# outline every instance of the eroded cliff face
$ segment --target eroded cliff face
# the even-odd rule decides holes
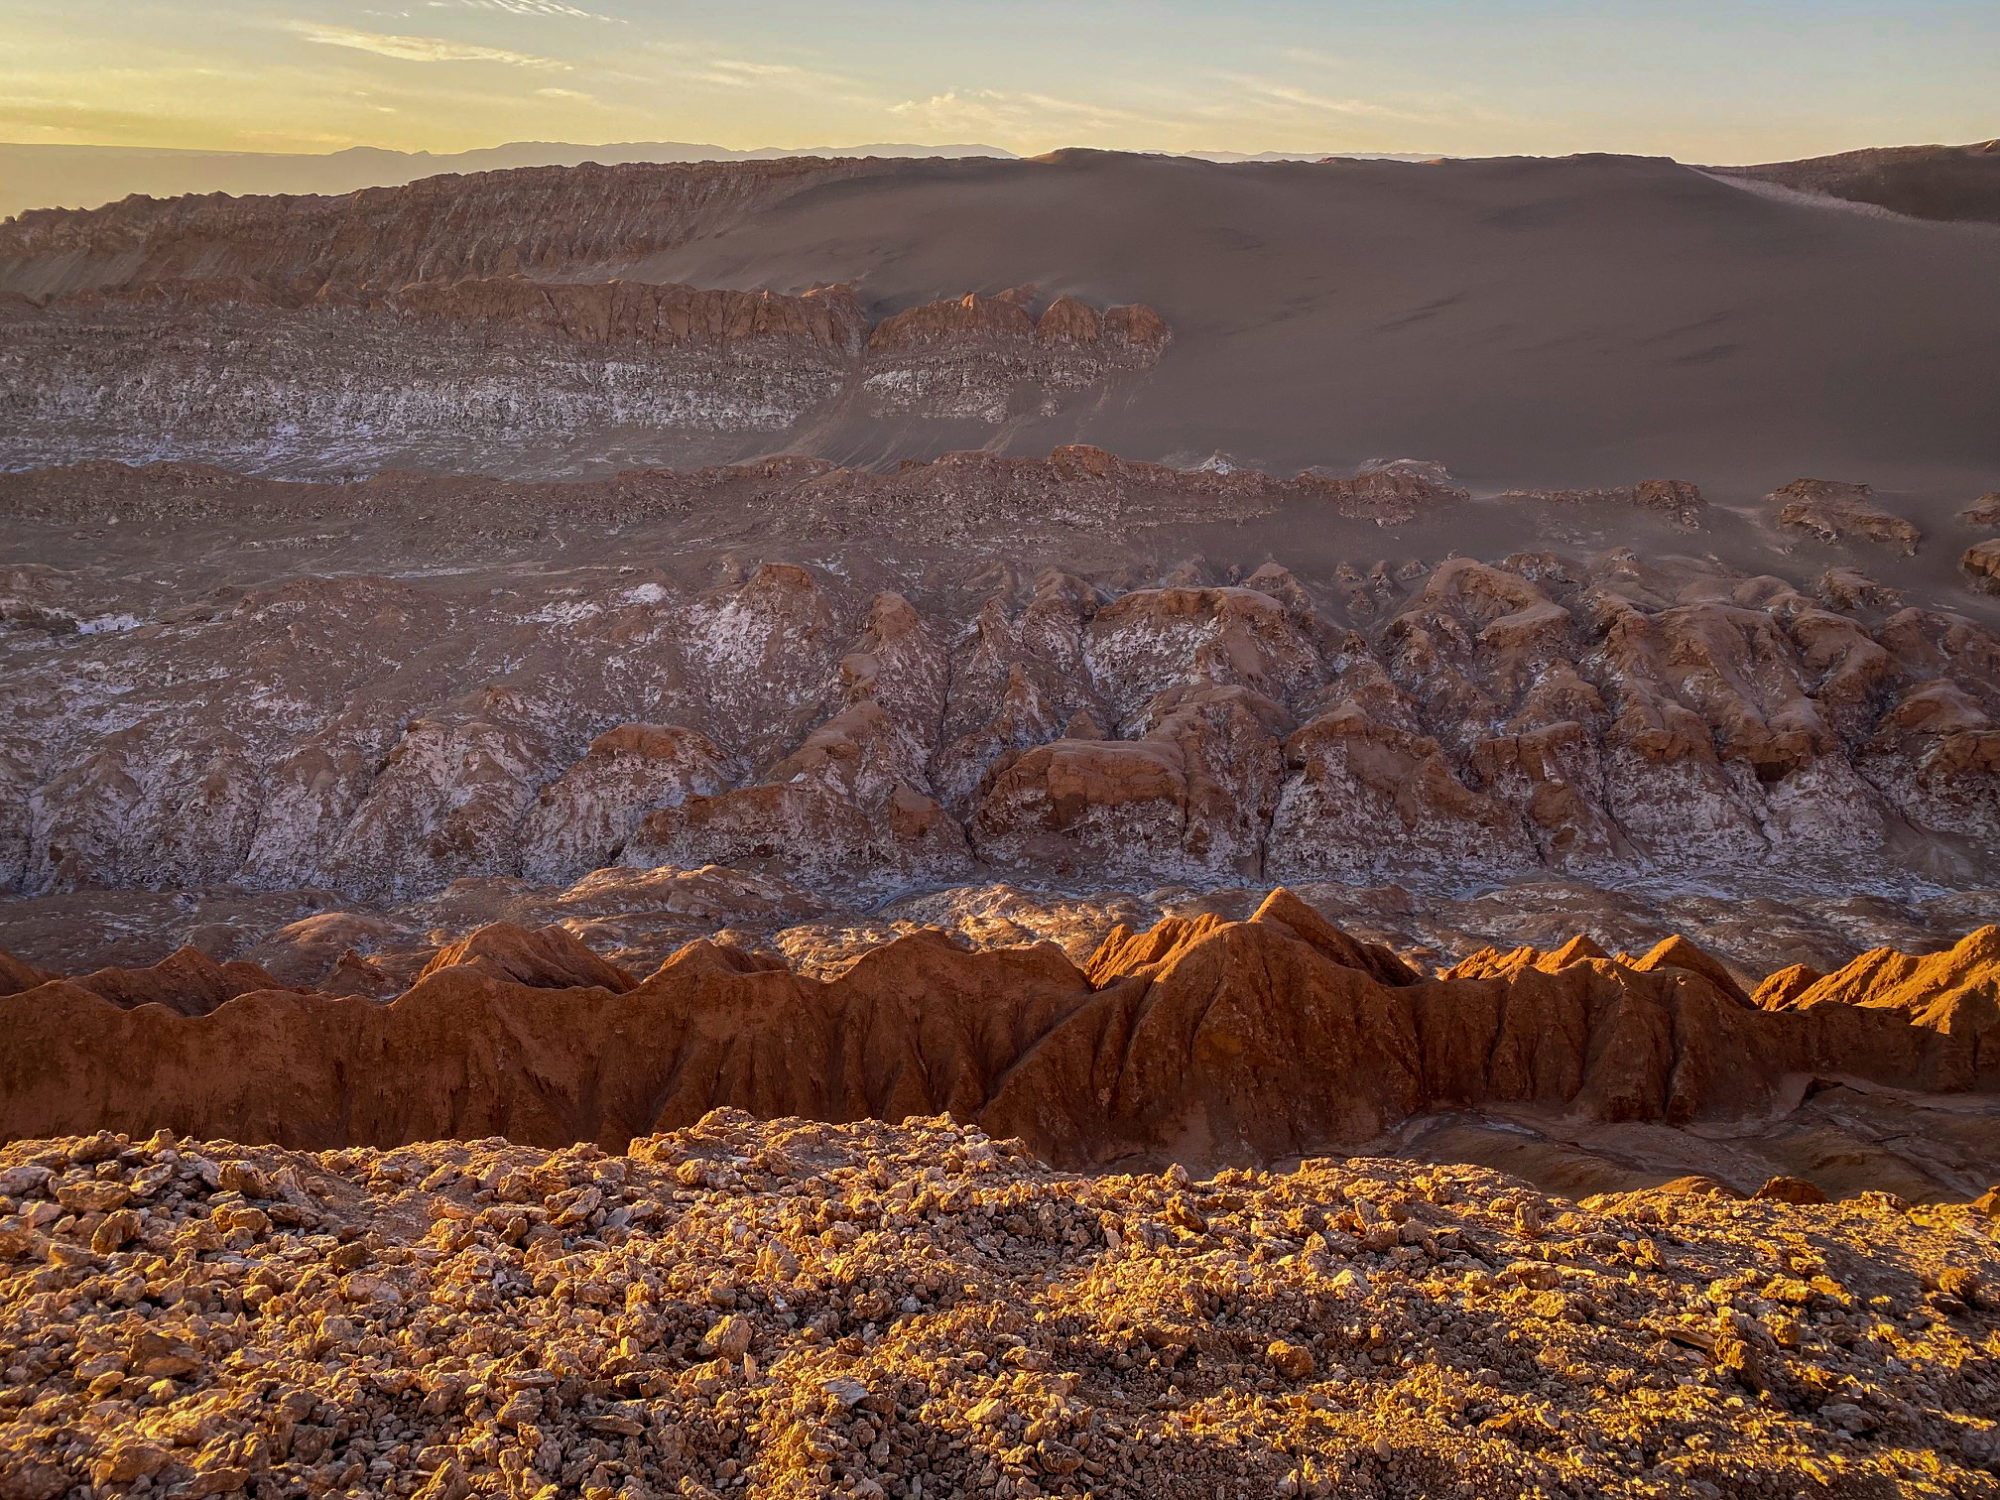
[[[841,420],[915,420],[972,431],[1112,400],[1154,366],[1171,341],[1165,322],[1148,307],[1095,308],[1061,297],[1032,319],[1025,290],[1009,300],[972,297],[915,308],[873,326],[849,285],[795,296],[616,281],[585,285],[513,277],[414,283],[384,291],[332,283],[300,302],[248,279],[144,282],[37,303],[0,296],[0,387],[7,415],[0,467],[106,460],[194,459],[299,475],[365,475],[389,465],[453,472],[565,473],[603,461],[675,460],[783,447]]]
[[[0,227],[0,290],[38,299],[143,286],[217,281],[251,285],[288,304],[306,303],[325,293],[390,292],[413,284],[468,281],[620,266],[718,231],[759,210],[827,184],[911,170],[909,164],[881,160],[793,158],[768,162],[595,165],[438,176],[398,187],[367,189],[338,197],[193,195],[162,200],[136,196],[98,210],[33,210]]]
[[[325,887],[365,900],[413,899],[470,876],[562,884],[603,866],[736,866],[858,896],[1004,874],[1103,885],[1397,879],[1430,890],[1551,872],[1599,880],[1779,876],[1801,889],[1925,878],[1990,884],[2000,835],[2000,638],[1974,621],[1830,574],[1816,591],[1687,560],[1653,566],[1617,548],[1590,558],[1544,553],[1334,571],[1309,588],[1275,562],[1231,581],[1195,565],[1166,576],[916,564],[898,590],[860,583],[844,564],[719,560],[690,569],[585,568],[556,580],[304,575],[193,599],[47,568],[11,569],[0,746],[0,881],[26,894],[94,887]],[[1035,504],[1114,493],[1117,463],[1084,450],[1038,465],[983,460],[967,476],[1012,463]],[[944,466],[859,483],[863,511],[960,473]],[[1312,481],[1286,502],[1359,503],[1370,481]],[[784,506],[853,477],[812,466],[777,491]],[[362,504],[370,487],[328,487],[287,503],[343,505]]]

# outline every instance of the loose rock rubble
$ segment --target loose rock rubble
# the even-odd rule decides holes
[[[1085,1177],[1053,1173],[1011,1144],[943,1119],[839,1127],[716,1111],[688,1130],[634,1141],[628,1154],[519,1148],[500,1139],[320,1154],[114,1135],[16,1143],[2,1150],[0,1496],[13,1500],[111,1496],[682,1496],[1032,1497],[2000,1495],[2000,1269],[1991,1202],[1921,1210],[1881,1193],[1827,1206],[1783,1183],[1745,1203],[1687,1184],[1569,1204],[1486,1169],[1310,1159],[1290,1171]]]

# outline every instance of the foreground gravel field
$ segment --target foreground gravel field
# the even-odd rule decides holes
[[[158,1136],[15,1142],[0,1157],[0,1500],[112,1496],[672,1496],[1135,1497],[2000,1495],[2000,1273],[1992,1195],[1975,1206],[1912,1208],[1882,1193],[1826,1205],[1781,1180],[1749,1202],[1692,1182],[1573,1205],[1481,1168],[1312,1159],[1287,1172],[1070,1176],[948,1120],[830,1126],[716,1111],[691,1130],[636,1141],[624,1157],[583,1145],[553,1152],[488,1141],[314,1154]]]

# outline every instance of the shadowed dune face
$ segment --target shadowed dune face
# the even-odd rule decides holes
[[[1759,1008],[1714,960],[1679,938],[1636,960],[1579,941],[1556,951],[1481,952],[1437,979],[1341,932],[1289,891],[1277,890],[1248,921],[1170,917],[1143,934],[1117,926],[1081,969],[1052,944],[969,952],[932,930],[888,941],[824,982],[726,945],[697,941],[638,982],[560,930],[494,925],[439,953],[413,985],[388,1003],[280,987],[247,963],[223,969],[189,950],[146,972],[105,971],[68,980],[14,972],[15,993],[0,999],[0,1132],[13,1136],[156,1129],[317,1148],[495,1135],[543,1145],[590,1139],[618,1151],[631,1136],[688,1125],[715,1107],[837,1121],[951,1113],[1069,1167],[1166,1158],[1213,1166],[1364,1146],[1421,1115],[1514,1108],[1614,1127],[1783,1120],[1818,1077],[1909,1097],[1992,1094],[2000,1083],[1999,930],[1986,928],[1931,959],[1872,952],[1774,1009]],[[1949,1195],[2000,1173],[2000,1156],[1973,1148],[1955,1171],[1933,1167],[1930,1192]]]
[[[1961,228],[1838,216],[1760,197],[1673,162],[1625,158],[1243,165],[1068,152],[1040,161],[789,162],[528,170],[439,179],[337,199],[137,201],[90,213],[32,215],[0,231],[0,288],[64,303],[8,309],[16,354],[6,379],[71,391],[17,434],[12,463],[130,455],[86,401],[95,365],[127,358],[135,329],[164,337],[160,369],[199,382],[232,339],[274,349],[271,371],[253,371],[225,423],[192,439],[131,370],[125,428],[160,435],[155,449],[252,464],[567,472],[604,462],[735,458],[784,446],[871,464],[976,444],[1033,452],[1085,440],[1135,458],[1196,460],[1217,449],[1281,471],[1406,451],[1435,457],[1484,485],[1624,483],[1635,469],[1760,490],[1785,473],[1866,471],[1874,483],[1992,474],[2000,462],[1987,396],[2000,378],[2000,318],[1987,239]],[[874,314],[1028,285],[1096,307],[1144,303],[1174,331],[1173,348],[1142,381],[1093,385],[1080,402],[861,401],[767,417],[747,398],[680,428],[657,411],[619,420],[617,393],[578,387],[575,402],[462,450],[418,441],[419,412],[308,411],[320,445],[273,446],[290,409],[312,406],[311,365],[371,387],[398,387],[393,324],[303,302],[403,284],[513,275],[559,284],[624,281],[788,293],[849,281]],[[510,350],[524,391],[581,381],[561,348],[531,337]],[[426,367],[446,371],[496,332],[488,325],[443,338]]]

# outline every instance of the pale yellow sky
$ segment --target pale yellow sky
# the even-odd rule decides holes
[[[1139,149],[1497,152],[1637,151],[1705,161],[1759,160],[1905,141],[1980,139],[1999,133],[2000,9],[1988,0],[1919,0],[1898,6],[1795,0],[1778,3],[1565,3],[1561,0],[1405,0],[1401,3],[1051,3],[1047,0],[880,0],[848,5],[748,0],[723,8],[643,0],[411,0],[377,5],[301,0],[0,0],[0,140],[321,152],[356,145],[452,151],[516,140],[707,142],[732,147],[981,142],[1030,153],[1072,143]]]

